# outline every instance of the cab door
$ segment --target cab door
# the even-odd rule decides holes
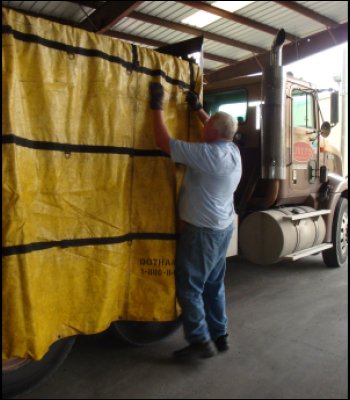
[[[292,109],[291,112],[291,163],[290,186],[293,192],[299,196],[306,195],[317,191],[319,181],[318,177],[319,163],[319,137],[317,134],[317,125],[316,100],[313,91],[299,88],[293,88],[291,92]]]

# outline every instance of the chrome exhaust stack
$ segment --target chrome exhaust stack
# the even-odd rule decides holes
[[[284,107],[284,86],[282,69],[282,48],[285,41],[285,32],[282,28],[277,34],[271,48],[269,65],[264,68],[262,86],[262,125],[261,140],[262,162],[262,178],[275,180],[286,179],[285,144],[285,139],[284,118],[285,114]]]

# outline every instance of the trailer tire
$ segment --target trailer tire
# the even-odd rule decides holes
[[[174,321],[158,322],[127,321],[116,321],[111,324],[111,329],[114,335],[128,343],[135,346],[141,346],[151,344],[161,340],[168,336],[178,329],[181,326],[182,320],[181,316]]]
[[[3,361],[2,376],[2,388],[3,398],[10,398],[24,392],[26,392],[36,387],[52,376],[64,361],[69,353],[75,341],[75,337],[70,337],[68,338],[62,339],[54,343],[42,359],[38,361],[30,360],[21,364],[15,369],[6,369],[6,362]]]
[[[335,268],[344,266],[347,262],[348,258],[348,199],[344,198],[340,198],[336,208],[335,213],[332,230],[332,240],[333,246],[330,250],[326,250],[322,253],[324,262],[328,267]]]

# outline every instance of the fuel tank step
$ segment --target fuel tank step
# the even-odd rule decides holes
[[[288,260],[292,260],[294,261],[301,258],[311,255],[316,254],[325,250],[333,247],[333,243],[325,243],[306,249],[292,253],[283,257],[283,259]]]

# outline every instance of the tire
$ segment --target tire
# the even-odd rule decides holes
[[[126,342],[133,345],[138,346],[148,345],[163,339],[171,334],[178,329],[181,325],[182,320],[180,315],[175,321],[159,322],[152,322],[130,321],[117,321],[112,323],[111,326],[112,333]]]
[[[347,262],[348,258],[348,199],[344,198],[340,198],[336,208],[334,218],[332,230],[332,240],[333,246],[331,249],[327,250],[322,253],[324,262],[328,267],[335,268],[344,266]]]
[[[11,359],[7,362],[3,360],[2,379],[2,384],[3,398],[9,398],[32,389],[43,383],[47,379],[56,371],[63,362],[69,353],[75,341],[75,337],[70,337],[58,341],[53,344],[43,358],[38,361],[18,359]]]

